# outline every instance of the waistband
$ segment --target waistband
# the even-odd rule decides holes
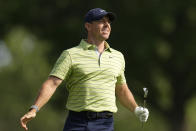
[[[83,111],[79,112],[71,111],[70,109],[69,113],[70,115],[74,115],[87,118],[88,119],[95,119],[106,118],[104,119],[111,118],[113,115],[113,113],[108,111],[99,112],[87,111]]]

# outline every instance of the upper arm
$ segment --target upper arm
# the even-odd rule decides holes
[[[116,85],[115,92],[118,97],[123,91],[127,90],[128,87],[127,84],[118,84],[120,85]]]
[[[61,84],[63,80],[57,77],[53,76],[49,76],[47,80],[45,81],[43,85],[49,85],[51,87],[56,88]]]
[[[50,76],[55,76],[63,80],[67,78],[68,78],[69,74],[70,76],[71,70],[72,61],[68,51],[66,50],[62,52],[62,53],[56,62],[52,70],[49,75]]]
[[[121,63],[121,67],[119,73],[118,77],[117,75],[117,80],[116,84],[118,85],[122,85],[126,84],[126,80],[125,76],[124,72],[125,74],[125,60],[123,55],[121,53],[121,59],[119,63]]]

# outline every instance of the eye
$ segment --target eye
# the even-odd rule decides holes
[[[110,25],[112,23],[109,19],[108,22]]]
[[[102,23],[107,23],[111,24],[111,21],[109,20],[102,20]]]

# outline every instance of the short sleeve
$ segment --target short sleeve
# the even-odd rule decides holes
[[[63,51],[62,53],[56,62],[52,70],[49,75],[50,76],[54,76],[59,78],[63,80],[66,79],[67,79],[68,76],[71,71],[71,62],[72,64],[70,56],[68,51],[64,50],[66,51]]]
[[[116,85],[119,85],[126,84],[125,71],[125,61],[123,55],[121,59],[122,61],[122,65],[119,75],[118,74]]]

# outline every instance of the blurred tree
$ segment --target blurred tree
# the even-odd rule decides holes
[[[16,130],[14,131],[20,130],[19,121],[20,117],[25,113],[33,102],[43,81],[46,79],[51,68],[47,61],[48,56],[47,53],[50,49],[49,43],[46,41],[41,41],[37,39],[37,38],[22,27],[14,27],[5,37],[5,42],[11,55],[11,60],[7,67],[0,67],[0,75],[1,85],[0,98],[2,103],[0,110],[1,114],[0,121],[0,130],[5,131]],[[32,126],[30,126],[32,130],[40,131],[47,130],[62,130],[62,126],[64,122],[64,117],[61,117],[62,113],[55,113],[52,108],[48,105],[47,107],[48,109],[38,117],[36,121],[31,123]],[[55,123],[49,119],[47,120],[46,116],[54,119],[58,121],[58,123]]]
[[[135,86],[139,86],[141,91],[144,85],[145,86],[149,87],[150,93],[150,100],[151,106],[162,114],[168,122],[172,131],[186,131],[185,118],[186,102],[196,94],[195,81],[196,53],[195,36],[196,32],[195,30],[196,24],[194,23],[196,16],[193,12],[190,13],[193,7],[192,2],[194,1],[189,1],[177,3],[169,1],[161,2],[157,4],[157,1],[150,1],[153,3],[135,3],[137,12],[129,8],[130,12],[123,10],[122,14],[124,14],[122,18],[127,20],[121,20],[117,26],[123,30],[123,39],[121,39],[121,43],[127,43],[127,48],[125,48],[121,45],[115,46],[125,52],[125,57],[127,60],[127,75],[130,80],[129,85]],[[115,42],[120,37],[113,36]],[[131,20],[126,18],[131,17]],[[191,19],[189,18],[191,13]],[[117,29],[118,32],[121,29]]]

